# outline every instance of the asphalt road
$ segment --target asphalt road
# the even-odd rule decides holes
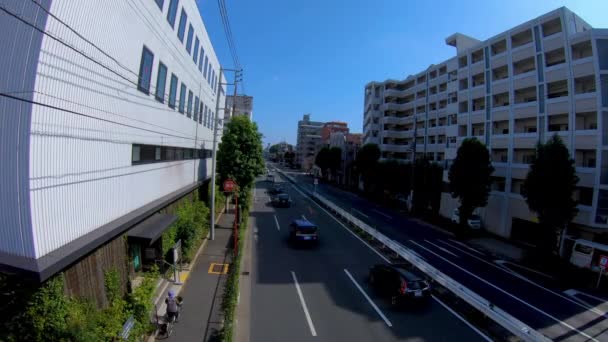
[[[444,233],[424,226],[406,218],[394,211],[380,206],[354,194],[328,185],[321,184],[316,187],[320,194],[377,229],[385,235],[413,250],[439,270],[493,303],[498,307],[554,340],[565,341],[608,341],[608,323],[606,313],[600,306],[595,306],[584,303],[564,293],[562,288],[548,280],[543,282],[533,281],[525,277],[523,272],[515,272],[513,267],[507,267],[495,262],[492,257],[470,247]],[[290,174],[297,179],[298,185],[310,191],[313,190],[313,179],[309,176],[295,172]]]
[[[385,300],[376,296],[366,282],[369,266],[386,261],[333,218],[285,182],[286,188],[294,203],[291,208],[273,208],[265,191],[271,184],[260,180],[256,185],[253,215],[255,224],[253,228],[251,287],[250,340],[262,342],[279,341],[402,341],[406,340],[425,341],[484,341],[483,337],[436,300],[432,300],[425,306],[393,310]],[[287,245],[288,226],[291,221],[303,216],[320,227],[321,243],[317,249],[294,248]]]

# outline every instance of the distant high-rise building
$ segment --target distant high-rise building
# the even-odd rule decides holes
[[[317,147],[321,141],[321,130],[324,124],[323,122],[318,122],[310,121],[310,114],[304,114],[303,119],[298,122],[298,129],[296,151],[296,164],[300,165],[303,170],[310,170],[314,163],[314,159]]]

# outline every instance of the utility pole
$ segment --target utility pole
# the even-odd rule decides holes
[[[216,108],[214,118],[213,140],[212,153],[212,174],[211,187],[212,185],[211,194],[211,206],[210,239],[214,241],[215,235],[215,200],[216,178],[216,165],[217,143],[217,135],[219,119],[220,101],[220,93],[222,89],[222,82],[223,68],[220,67],[220,71],[219,76],[217,83]]]
[[[220,108],[225,113],[226,111],[225,105],[220,107],[220,94],[223,86],[222,79],[224,71],[226,70],[235,72],[235,84],[234,82],[235,89],[234,93],[236,97],[236,89],[237,77],[236,73],[240,72],[242,69],[237,70],[231,69],[225,69],[221,67],[217,83],[216,108],[214,118],[213,138],[212,159],[212,177],[211,184],[212,187],[211,192],[211,206],[210,239],[214,241],[215,235],[215,197],[216,175],[217,142],[218,128],[220,119],[219,116]]]
[[[234,89],[233,102],[232,106],[231,119],[235,114],[236,109],[237,93],[237,84],[239,75],[239,71],[235,71],[234,76]]]

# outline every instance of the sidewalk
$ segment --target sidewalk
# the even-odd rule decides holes
[[[234,214],[223,214],[216,223],[215,240],[206,240],[201,247],[198,254],[190,265],[190,269],[182,271],[180,277],[183,285],[172,283],[161,291],[156,301],[156,313],[161,321],[166,311],[166,305],[164,301],[169,290],[175,291],[179,296],[183,297],[184,303],[181,309],[179,320],[175,327],[172,335],[168,338],[162,336],[150,337],[147,342],[151,342],[158,338],[168,341],[208,341],[221,329],[223,320],[221,309],[224,285],[227,277],[225,273],[228,269],[226,265],[232,262],[232,250],[230,249]]]

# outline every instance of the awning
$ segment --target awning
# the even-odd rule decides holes
[[[127,235],[129,239],[145,240],[150,245],[160,238],[162,233],[167,229],[177,220],[177,215],[159,214],[157,213],[148,218],[136,225],[128,231]]]

